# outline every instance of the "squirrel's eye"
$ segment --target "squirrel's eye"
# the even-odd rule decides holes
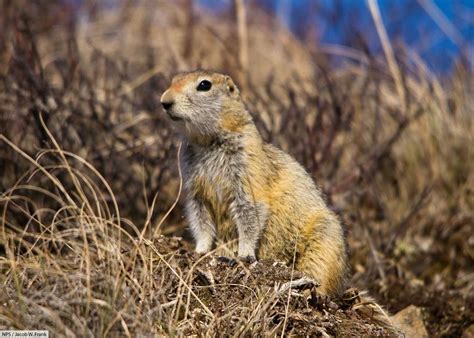
[[[209,91],[211,89],[212,85],[212,83],[211,82],[207,80],[204,80],[200,82],[196,89],[199,91]]]

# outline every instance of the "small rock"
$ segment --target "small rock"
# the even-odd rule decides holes
[[[329,301],[328,306],[330,308],[334,310],[338,310],[339,309],[339,305],[336,303],[332,301]]]
[[[413,305],[410,305],[390,318],[394,326],[402,331],[405,335],[405,337],[409,338],[428,337],[428,333],[424,324],[423,317],[421,309]]]

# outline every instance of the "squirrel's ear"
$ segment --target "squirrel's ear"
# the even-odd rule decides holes
[[[225,78],[226,85],[227,91],[229,95],[235,97],[239,96],[239,91],[237,87],[233,81],[230,77],[226,75]]]

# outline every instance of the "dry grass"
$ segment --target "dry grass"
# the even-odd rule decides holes
[[[278,298],[269,286],[232,281],[245,291],[240,301],[219,290],[209,296],[194,281],[216,273],[209,257],[200,260],[187,252],[187,245],[158,235],[185,235],[181,204],[174,205],[180,185],[176,158],[178,139],[162,113],[157,100],[175,70],[201,67],[222,70],[243,82],[243,94],[264,138],[290,152],[310,171],[346,224],[354,274],[352,283],[369,290],[394,312],[411,303],[425,307],[430,333],[458,334],[473,321],[474,253],[474,82],[472,73],[459,62],[452,74],[439,78],[430,73],[420,57],[406,47],[389,45],[372,3],[372,8],[387,56],[375,56],[347,47],[328,45],[311,47],[294,37],[258,8],[214,15],[188,5],[183,9],[166,1],[132,1],[110,12],[86,5],[78,17],[67,13],[59,3],[42,1],[26,6],[19,2],[3,4],[0,26],[0,189],[1,193],[0,282],[0,327],[48,328],[57,334],[104,335],[108,333],[184,335],[195,332],[210,335],[225,332],[237,334],[295,330],[307,320],[293,296]],[[339,333],[315,320],[314,333]],[[331,62],[333,55],[344,56],[344,63],[335,68]],[[243,306],[225,303],[218,307],[218,296],[226,297]],[[232,276],[241,272],[218,266]],[[218,275],[220,283],[232,278]],[[283,268],[274,273],[292,272]]]
[[[1,200],[3,206],[1,242],[4,253],[0,258],[1,284],[5,291],[0,296],[0,329],[46,329],[54,336],[138,336],[160,335],[187,336],[191,334],[208,335],[272,335],[288,333],[299,334],[383,334],[388,332],[350,310],[352,302],[344,302],[344,311],[336,304],[318,296],[313,281],[294,271],[268,261],[255,263],[247,267],[241,264],[236,267],[217,261],[214,252],[201,257],[192,254],[190,248],[179,239],[145,235],[150,222],[148,217],[140,230],[131,222],[121,218],[114,195],[104,178],[85,160],[60,148],[40,116],[42,126],[56,148],[40,152],[36,158],[31,157],[1,134],[0,139],[33,166],[11,189],[3,194]],[[34,176],[43,176],[53,184],[56,189],[46,190],[29,183]],[[25,215],[26,220],[23,228],[10,223],[7,214],[12,211]],[[40,207],[26,196],[30,193],[43,196],[42,204],[56,207]],[[311,290],[310,298],[296,289]],[[113,203],[108,203],[102,194],[105,190]],[[147,214],[152,214],[153,202]],[[125,224],[131,231],[124,231]]]

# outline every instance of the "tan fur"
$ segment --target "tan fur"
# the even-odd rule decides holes
[[[263,141],[241,99],[237,88],[229,77],[221,74],[206,72],[194,72],[176,76],[170,87],[162,96],[162,102],[172,105],[166,112],[178,121],[189,143],[185,160],[185,181],[188,199],[188,218],[200,252],[209,251],[211,239],[222,241],[237,239],[228,249],[242,253],[251,252],[252,244],[244,242],[246,233],[262,224],[262,228],[249,235],[256,240],[255,251],[258,259],[269,258],[291,263],[295,257],[295,268],[312,276],[320,283],[319,292],[326,294],[337,294],[342,291],[346,269],[346,255],[342,228],[337,217],[326,205],[319,190],[304,169],[291,156]],[[197,87],[203,79],[213,82],[211,90],[205,92],[197,91]]]

